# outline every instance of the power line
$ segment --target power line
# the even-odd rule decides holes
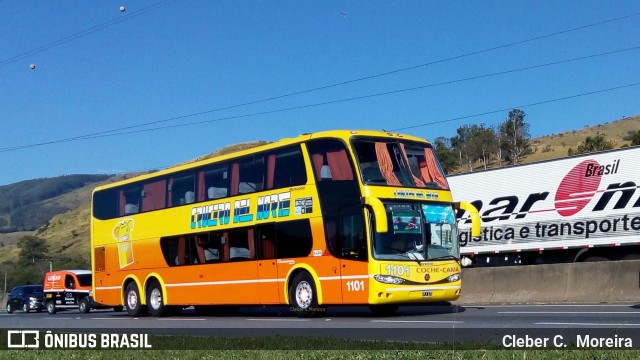
[[[613,91],[631,87],[639,86],[640,82],[623,85],[610,88],[597,90],[553,99],[549,99],[527,104],[506,107],[496,110],[492,110],[480,113],[441,120],[425,123],[407,126],[389,130],[390,131],[397,131],[421,127],[443,123],[456,121],[503,112],[518,108],[523,108],[537,106],[555,102],[563,101],[577,98],[591,95]],[[160,167],[150,168],[143,170],[132,171],[134,172],[142,172],[155,170],[170,167],[176,165],[169,165]],[[146,130],[139,130],[134,132],[142,132],[153,129],[148,129]],[[111,134],[103,136],[112,136],[119,135],[121,134]]]
[[[164,0],[159,2],[129,13],[125,15],[87,29],[81,31],[52,42],[27,51],[23,53],[0,61],[0,67],[4,66],[24,58],[50,49],[71,41],[88,35],[98,31],[109,27],[138,16],[168,4],[177,0]]]
[[[632,14],[605,20],[573,28],[518,41],[497,46],[442,59],[437,60],[413,66],[372,75],[327,85],[256,100],[237,104],[169,118],[108,130],[77,136],[78,137],[64,139],[38,144],[36,146],[59,142],[77,140],[87,138],[93,138],[94,136],[143,127],[151,125],[173,121],[232,109],[304,94],[376,78],[429,66],[493,51],[551,37],[605,24],[626,19],[640,15],[640,11]],[[1,152],[10,148],[0,149]],[[170,0],[165,2],[176,1]]]
[[[0,153],[53,144],[106,137],[127,134],[146,132],[194,125],[199,124],[223,121],[270,114],[289,111],[340,103],[407,92],[479,79],[539,68],[567,63],[582,60],[640,49],[640,46],[634,47],[595,54],[525,67],[469,77],[402,89],[360,96],[292,107],[226,117],[208,120],[171,125],[157,127],[146,129],[130,130],[141,126],[134,126],[124,127],[116,130],[72,137],[44,142],[0,148]]]
[[[518,108],[522,108],[536,106],[561,101],[607,92],[640,85],[640,82],[605,89],[597,90],[589,92],[573,95],[552,99],[521,105],[506,107],[498,110],[494,110],[480,113],[442,120],[402,127],[391,130],[392,131],[396,131],[403,130],[449,122],[497,113],[507,111]]]

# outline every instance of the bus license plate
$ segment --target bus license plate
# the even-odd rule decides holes
[[[422,293],[422,297],[431,297],[432,295],[432,291],[423,291]]]

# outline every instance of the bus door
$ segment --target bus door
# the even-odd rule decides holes
[[[259,299],[261,304],[279,304],[280,296],[277,267],[275,240],[275,228],[274,224],[264,224],[256,227],[257,253],[257,266]]]
[[[345,208],[340,217],[339,224],[338,249],[340,249],[340,269],[342,292],[343,303],[347,304],[352,303],[367,303],[369,282],[368,271],[368,248],[366,242],[366,235],[364,220],[361,206],[350,206],[349,209]]]

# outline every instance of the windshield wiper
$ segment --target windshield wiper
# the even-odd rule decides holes
[[[424,256],[422,256],[423,258],[422,259],[418,258],[419,257],[415,254],[419,254],[423,255],[424,254],[417,252],[419,253],[413,252],[408,251],[406,254],[408,258],[414,260],[420,264],[420,262],[425,260],[424,257]]]
[[[444,259],[453,260],[459,260],[458,258],[452,255],[444,255],[446,256],[442,256],[433,258],[429,258],[428,260],[446,260]]]

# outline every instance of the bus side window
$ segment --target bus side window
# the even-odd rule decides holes
[[[204,169],[204,180],[205,182],[204,186],[206,189],[206,197],[208,200],[221,198],[226,197],[229,192],[228,190],[229,184],[229,168],[228,164],[220,164],[208,169]]]
[[[198,256],[200,263],[209,263],[216,262],[220,261],[220,244],[220,235],[215,233],[207,233],[196,236],[196,241]]]
[[[286,148],[267,156],[267,180],[266,189],[280,188],[301,185],[307,183],[305,163],[299,145]]]
[[[229,232],[229,261],[233,261],[253,259],[255,258],[255,250],[254,228],[246,228],[244,229],[234,229]]]
[[[263,156],[257,155],[258,156],[242,159],[240,161],[238,190],[240,194],[262,191],[264,189],[265,161]]]
[[[132,187],[120,190],[120,208],[119,210],[120,216],[126,215],[135,214],[139,212],[140,204],[141,191],[140,187],[136,185]]]

